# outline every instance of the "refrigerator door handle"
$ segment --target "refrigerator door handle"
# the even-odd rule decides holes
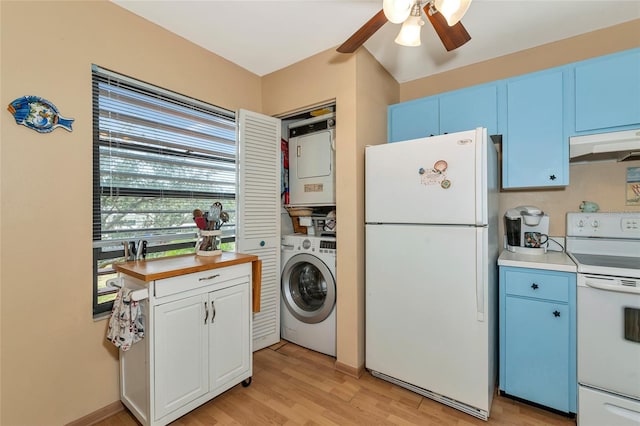
[[[487,223],[488,219],[486,215],[488,199],[487,198],[487,187],[488,189],[487,174],[488,161],[487,154],[487,145],[488,143],[485,129],[477,127],[475,137],[475,154],[476,182],[475,194],[476,198],[475,203],[475,209],[476,213],[475,217],[476,225],[482,225]]]
[[[477,321],[484,322],[484,278],[485,276],[484,269],[486,262],[486,254],[484,247],[483,228],[477,228],[476,233],[476,299]]]

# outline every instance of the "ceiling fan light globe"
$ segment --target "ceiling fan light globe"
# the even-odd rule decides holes
[[[399,33],[395,40],[395,43],[405,46],[413,47],[421,45],[421,27],[425,24],[419,16],[411,16],[405,20]]]
[[[396,24],[404,22],[409,16],[411,12],[412,7],[416,0],[383,0],[383,10],[386,17],[389,21]]]
[[[449,26],[453,26],[459,22],[467,11],[469,7],[472,0],[434,0],[434,5],[437,10],[444,16]]]

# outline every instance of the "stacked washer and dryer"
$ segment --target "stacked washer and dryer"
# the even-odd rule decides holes
[[[301,233],[282,236],[281,313],[281,338],[301,346],[332,356],[336,356],[336,243],[335,232],[325,235],[320,228],[317,232],[305,234]],[[296,122],[289,126],[288,158],[289,170],[289,205],[295,207],[320,207],[335,206],[335,112]]]

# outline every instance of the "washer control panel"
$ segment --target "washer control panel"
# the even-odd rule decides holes
[[[335,237],[329,237],[309,236],[302,234],[297,234],[293,235],[286,235],[281,238],[282,246],[282,250],[292,250],[302,252],[308,252],[318,254],[318,253],[335,255],[337,244]]]

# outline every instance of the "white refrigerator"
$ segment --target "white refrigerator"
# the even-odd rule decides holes
[[[482,419],[488,418],[495,387],[497,368],[497,344],[498,168],[497,151],[483,127],[470,131],[367,147],[365,159],[366,271],[366,366],[372,374]]]

